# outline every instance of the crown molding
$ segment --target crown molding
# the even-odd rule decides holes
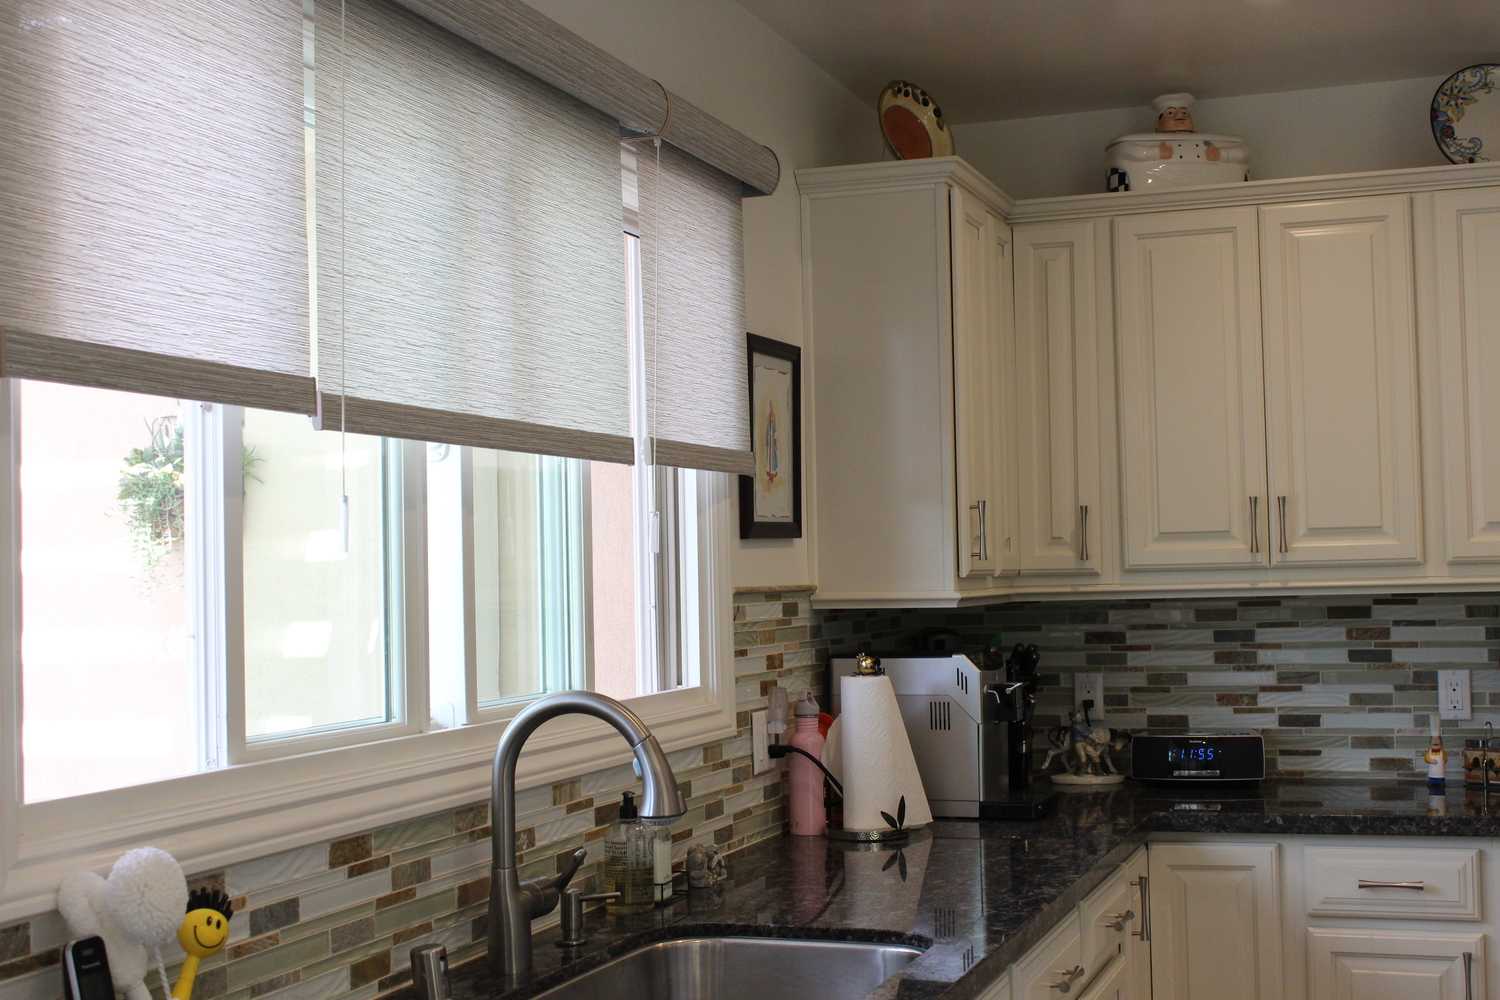
[[[969,163],[956,155],[915,160],[893,160],[880,162],[800,169],[794,173],[800,194],[805,197],[834,196],[889,190],[899,190],[945,182],[951,182],[963,188],[1008,218],[1016,202]]]

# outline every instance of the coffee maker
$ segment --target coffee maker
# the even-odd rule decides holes
[[[994,647],[976,659],[966,654],[925,654],[883,657],[881,662],[891,682],[934,817],[982,819],[1036,819],[1049,812],[1053,795],[1040,793],[1033,785],[1031,722],[1035,707],[1039,653],[1036,646],[1016,645],[1008,654]],[[832,713],[839,714],[839,678],[855,671],[856,657],[838,657],[831,662]]]

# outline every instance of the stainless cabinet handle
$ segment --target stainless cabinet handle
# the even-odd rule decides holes
[[[975,513],[979,516],[980,528],[979,549],[971,548],[970,555],[970,559],[983,559],[983,529],[982,500],[968,506],[968,510]]]
[[[1089,559],[1088,536],[1088,526],[1089,506],[1083,503],[1080,507],[1081,526],[1080,531],[1080,561],[1086,563]]]
[[[1072,968],[1067,970],[1060,970],[1058,974],[1062,977],[1048,988],[1066,994],[1070,992],[1074,983],[1083,976],[1085,971],[1083,965],[1076,965]]]
[[[1282,554],[1287,553],[1288,549],[1286,525],[1286,510],[1287,498],[1284,494],[1277,497],[1279,517],[1279,530],[1280,534],[1279,543],[1279,549]]]
[[[1127,923],[1135,919],[1136,915],[1133,911],[1128,909],[1120,913],[1114,913],[1105,915],[1105,924],[1109,929],[1117,932],[1122,931]]]
[[[1462,954],[1464,969],[1465,991],[1465,1000],[1473,1000],[1473,993],[1472,970],[1473,956],[1472,952],[1463,952]]]
[[[1425,890],[1425,883],[1421,881],[1395,881],[1358,879],[1357,884],[1357,889],[1382,889],[1380,888],[1411,890],[1420,892]]]
[[[1129,884],[1140,889],[1141,924],[1140,929],[1131,932],[1132,936],[1138,937],[1144,942],[1151,942],[1150,925],[1149,888],[1149,878],[1144,874]]]
[[[981,560],[988,561],[987,500],[981,499],[978,502]]]
[[[1258,495],[1253,495],[1249,497],[1250,507],[1250,524],[1251,528],[1250,551],[1253,555],[1259,553],[1258,530]]]

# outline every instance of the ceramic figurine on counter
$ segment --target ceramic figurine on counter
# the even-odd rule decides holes
[[[1427,766],[1427,785],[1432,792],[1444,792],[1446,785],[1446,764],[1448,756],[1441,739],[1441,721],[1435,713],[1431,718],[1431,738],[1429,747],[1423,756]]]
[[[1114,765],[1110,753],[1124,748],[1129,739],[1125,733],[1115,734],[1108,727],[1091,725],[1083,714],[1075,710],[1069,713],[1068,725],[1056,727],[1049,734],[1049,741],[1052,745],[1043,762],[1041,770],[1045,773],[1055,759],[1061,758],[1065,771],[1050,776],[1055,784],[1098,785],[1118,784],[1125,778]]]

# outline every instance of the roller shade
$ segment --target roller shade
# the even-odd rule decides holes
[[[310,413],[316,406],[309,345],[303,109],[303,12],[299,0],[222,0],[189,4],[168,0],[44,0],[0,0],[0,291],[0,374]]]
[[[743,182],[743,193],[768,194],[777,189],[781,168],[776,154],[610,54],[553,21],[520,0],[398,0],[403,6],[529,73],[573,95],[616,120],[625,132],[661,135],[665,141]]]
[[[618,126],[613,119],[387,0],[348,0],[341,53],[339,3],[321,0],[317,3],[317,147],[318,367],[326,427],[337,428],[345,415],[349,431],[622,462],[633,460],[630,432]]]
[[[647,404],[655,464],[752,475],[753,471],[748,410],[741,188],[736,179],[664,143],[656,150],[649,145],[638,145],[637,162],[649,398]]]

